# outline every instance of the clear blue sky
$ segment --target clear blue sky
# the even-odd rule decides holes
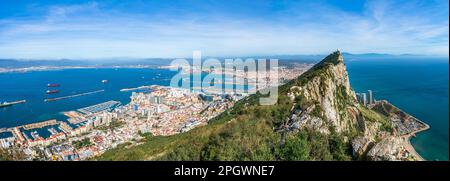
[[[325,54],[337,49],[353,53],[382,53],[401,54],[405,53],[435,55],[448,55],[449,43],[449,5],[447,0],[364,1],[360,0],[345,1],[335,0],[330,1],[236,0],[215,1],[211,0],[156,0],[92,1],[70,0],[63,1],[1,0],[0,5],[0,58],[102,58],[125,57],[135,58],[152,57],[190,57],[193,50],[201,50],[204,55],[217,56],[273,55],[286,54]]]

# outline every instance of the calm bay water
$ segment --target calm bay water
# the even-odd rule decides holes
[[[70,69],[66,70],[18,73],[0,73],[0,101],[10,101],[26,99],[27,103],[0,109],[0,128],[9,127],[55,118],[60,119],[66,119],[60,112],[76,109],[111,100],[120,101],[124,104],[128,103],[131,92],[119,92],[123,88],[131,88],[143,85],[169,85],[172,77],[176,72],[160,69]],[[432,129],[418,134],[416,138],[412,138],[412,143],[418,152],[427,160],[448,160],[448,148],[449,136],[448,132],[449,114],[449,83],[448,60],[386,60],[368,61],[346,60],[347,68],[350,78],[351,85],[356,92],[365,92],[369,89],[373,90],[375,99],[386,99],[398,107],[430,125]],[[98,90],[105,88],[104,92],[52,102],[44,102],[44,98],[56,97]],[[61,92],[51,96],[45,93],[48,83],[57,83],[62,85],[57,88]],[[100,83],[103,79],[110,80],[107,84]]]
[[[28,101],[23,104],[17,104],[10,107],[0,109],[0,128],[5,127],[11,127],[24,124],[56,118],[65,120],[65,116],[60,113],[63,111],[68,111],[112,100],[120,101],[124,104],[129,103],[131,92],[120,92],[119,90],[125,88],[132,88],[144,85],[169,85],[172,77],[177,72],[159,69],[128,69],[122,68],[120,69],[72,69],[53,71],[42,71],[22,73],[4,73],[0,74],[0,101],[10,101],[26,99]],[[44,102],[45,98],[58,97],[99,90],[106,90],[103,92],[51,102]],[[56,94],[48,95],[44,92],[49,89],[58,89],[60,92]],[[48,88],[47,83],[58,83],[61,87]],[[109,81],[106,85],[100,82],[105,79]]]

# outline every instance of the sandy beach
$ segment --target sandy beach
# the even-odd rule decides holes
[[[425,128],[418,130],[406,135],[403,135],[402,137],[404,140],[404,146],[406,150],[414,156],[417,160],[418,161],[426,161],[423,157],[418,154],[412,145],[410,141],[411,137],[415,137],[415,134],[422,131],[428,130],[430,127],[429,125],[417,119],[420,122],[426,126]]]

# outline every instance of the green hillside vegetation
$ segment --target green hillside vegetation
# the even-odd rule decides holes
[[[389,118],[384,115],[377,112],[371,110],[363,106],[359,106],[358,108],[361,113],[365,119],[366,120],[372,122],[380,122],[381,124],[380,130],[390,132],[394,131],[393,130],[393,126],[389,119]]]
[[[274,131],[287,120],[291,113],[290,110],[296,101],[296,106],[302,107],[315,103],[306,101],[300,96],[293,101],[288,98],[287,93],[290,87],[303,85],[316,76],[330,76],[326,71],[325,67],[337,64],[337,54],[333,53],[296,79],[289,82],[279,88],[278,104],[267,106],[258,105],[259,93],[250,96],[237,102],[234,107],[226,111],[212,120],[205,126],[196,128],[188,132],[166,137],[156,136],[148,136],[143,140],[143,144],[129,148],[122,146],[108,151],[94,159],[99,160],[351,160],[351,148],[348,140],[357,134],[358,130],[354,130],[350,133],[337,133],[330,127],[331,133],[327,135],[306,128],[294,133],[286,134]],[[373,121],[386,120],[385,117],[368,109],[363,109],[363,115]],[[345,95],[345,91],[338,91],[340,102],[340,108],[344,109],[348,102],[348,95]],[[323,116],[320,105],[312,113],[321,117]]]

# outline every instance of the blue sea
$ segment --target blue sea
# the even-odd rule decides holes
[[[50,71],[39,71],[20,73],[0,73],[0,102],[26,99],[28,101],[23,104],[17,104],[10,107],[0,108],[0,128],[5,127],[11,127],[51,119],[66,120],[65,116],[60,112],[78,109],[84,107],[112,100],[119,101],[126,105],[130,100],[131,92],[121,92],[120,89],[127,88],[133,88],[145,85],[169,85],[172,77],[177,72],[160,69],[147,69],[127,68],[111,69],[70,69]],[[50,102],[44,102],[45,99],[82,93],[104,89],[104,92]],[[56,94],[45,94],[48,89],[58,89],[60,92]],[[61,85],[58,87],[48,88],[47,83],[56,83]],[[101,80],[108,80],[108,83],[102,84]]]
[[[427,59],[399,60],[346,60],[347,68],[349,75],[352,88],[357,92],[365,92],[372,89],[375,99],[383,99],[387,100],[404,111],[432,126],[429,130],[418,133],[416,138],[411,138],[411,143],[419,154],[427,160],[449,160],[449,66],[448,59],[443,60],[439,59]]]
[[[40,71],[20,73],[0,73],[0,102],[27,99],[26,103],[0,109],[0,128],[16,126],[55,118],[61,120],[67,119],[60,113],[112,100],[120,101],[124,104],[128,103],[131,92],[120,92],[119,89],[138,87],[144,85],[169,85],[172,77],[177,72],[161,69],[106,68],[102,69],[71,69],[52,71]],[[352,87],[357,92],[365,92],[369,89],[373,91],[375,99],[386,99],[398,107],[430,125],[431,129],[421,133],[411,140],[414,147],[426,160],[448,160],[449,124],[449,83],[448,60],[370,60],[359,60],[355,59],[346,61]],[[52,102],[43,102],[47,98],[63,96],[93,91],[103,89],[104,92]],[[49,95],[45,93],[48,83],[59,83],[60,87],[53,88],[60,90],[58,94]],[[107,84],[100,83],[104,79],[109,80]]]

